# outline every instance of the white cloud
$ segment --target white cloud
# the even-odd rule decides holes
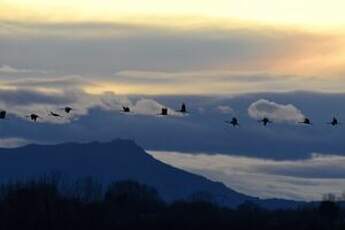
[[[152,116],[160,114],[161,108],[166,107],[169,109],[169,115],[176,116],[180,116],[180,114],[168,107],[154,100],[144,98],[137,100],[133,100],[126,96],[116,94],[112,92],[108,92],[98,95],[89,94],[77,88],[65,89],[62,88],[55,91],[44,91],[24,89],[0,89],[0,109],[8,112],[9,116],[15,115],[17,117],[25,119],[26,116],[34,113],[40,116],[39,122],[61,124],[70,122],[88,114],[89,110],[96,107],[106,111],[122,111],[122,106],[130,106],[133,115],[145,115]],[[63,109],[67,106],[74,108],[70,114],[66,114]],[[64,117],[57,118],[49,115],[51,112],[58,113]],[[42,83],[42,84],[46,84],[50,81]],[[61,85],[61,82],[56,83]]]
[[[310,158],[303,160],[291,160],[279,161],[218,154],[214,155],[202,154],[193,154],[174,152],[167,152],[149,151],[150,154],[161,161],[194,173],[200,174],[210,179],[223,182],[229,187],[246,194],[257,196],[264,198],[283,198],[301,200],[320,200],[324,194],[329,193],[342,194],[345,189],[345,156],[341,156],[313,154]]]
[[[120,95],[116,95],[115,93],[111,92],[105,92],[105,93],[99,96],[99,102],[98,102],[100,107],[106,110],[115,111],[117,111],[122,110],[122,106],[132,106],[132,103],[128,97]]]
[[[234,111],[230,106],[220,105],[217,107],[218,108],[216,109],[222,113],[226,114],[230,114],[234,112]]]
[[[248,109],[248,112],[251,117],[255,119],[261,119],[264,117],[266,117],[273,120],[273,121],[280,122],[296,122],[301,121],[305,117],[299,109],[294,106],[295,105],[289,104],[285,105],[276,103],[268,100],[262,99],[259,100],[251,104]]]
[[[169,115],[177,116],[181,115],[175,111],[171,108],[165,106],[161,104],[154,100],[150,99],[141,99],[137,101],[133,107],[133,112],[137,114],[148,115],[157,115],[161,113],[161,109],[164,107],[168,108],[168,111]]]
[[[31,143],[31,141],[25,139],[19,138],[0,138],[0,148],[14,148],[24,146]]]
[[[92,96],[78,90],[74,91],[67,90],[56,92],[44,92],[29,90],[0,90],[0,109],[8,111],[8,116],[15,116],[19,118],[26,119],[27,116],[33,113],[38,114],[40,117],[39,122],[57,123],[68,123],[82,115],[86,115],[89,108],[97,104],[97,100]],[[69,115],[64,113],[64,106],[70,106],[73,108],[73,112]],[[50,112],[55,112],[65,117],[60,118],[55,118],[49,115]]]

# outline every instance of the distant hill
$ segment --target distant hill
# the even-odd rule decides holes
[[[26,180],[37,178],[52,172],[58,172],[71,179],[87,177],[93,177],[106,185],[114,181],[131,179],[148,185],[157,189],[163,199],[167,201],[190,198],[193,195],[206,193],[212,196],[216,202],[230,207],[234,207],[246,201],[250,201],[261,205],[268,208],[278,208],[295,207],[298,203],[293,201],[289,201],[276,199],[272,200],[262,200],[239,193],[228,188],[221,183],[211,181],[205,178],[170,166],[155,159],[132,141],[128,140],[116,140],[108,143],[104,143],[94,142],[85,144],[71,143],[55,145],[30,145],[13,149],[0,149],[0,182]]]

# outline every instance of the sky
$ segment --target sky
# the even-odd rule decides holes
[[[344,6],[343,1],[283,1],[279,0],[241,1],[230,0],[202,1],[160,1],[156,0],[134,1],[97,1],[93,0],[83,1],[3,0],[0,3],[0,70],[1,78],[12,80],[27,78],[57,79],[77,76],[94,84],[83,85],[83,89],[92,93],[101,93],[108,91],[123,94],[219,94],[272,91],[309,90],[328,92],[343,92],[345,52],[345,17],[341,10]],[[306,80],[309,84],[300,84]]]
[[[341,0],[318,1],[278,0],[191,0],[185,1],[143,0],[139,1],[89,0],[0,0],[0,108],[9,111],[9,118],[0,125],[0,147],[11,147],[31,143],[87,142],[96,140],[105,141],[121,137],[133,139],[156,157],[175,166],[224,182],[228,186],[245,193],[262,197],[277,197],[312,200],[322,196],[328,189],[340,195],[345,179],[345,172],[340,164],[345,153],[343,126],[332,128],[326,124],[334,115],[345,122],[345,15],[342,11],[345,5]],[[74,107],[73,113],[58,120],[47,115],[50,111],[61,113],[66,105]],[[240,117],[241,127],[236,129],[225,126],[224,120],[228,120],[233,116]],[[274,121],[272,126],[263,129],[256,121],[264,116],[268,117]],[[184,117],[176,111],[182,102],[186,102],[191,113]],[[30,123],[25,116],[35,112],[42,116],[38,124]],[[157,116],[162,106],[168,106],[171,115],[166,119]],[[306,117],[311,117],[316,126],[306,127],[297,124]],[[130,106],[133,112],[127,116],[121,113],[122,105]],[[224,160],[228,165],[218,165]],[[325,176],[318,172],[327,172]]]
[[[4,9],[15,10],[19,13],[19,19],[42,20],[61,21],[86,21],[90,20],[103,21],[108,21],[117,20],[123,18],[130,21],[129,16],[136,15],[137,20],[146,15],[161,16],[165,17],[169,16],[174,17],[178,16],[187,17],[216,17],[220,18],[259,21],[257,22],[280,24],[296,24],[306,26],[343,26],[345,18],[341,10],[344,6],[344,2],[340,0],[322,1],[308,0],[301,2],[297,0],[286,1],[280,0],[245,0],[241,1],[231,0],[214,0],[216,1],[204,0],[200,1],[194,0],[184,1],[180,0],[172,1],[147,0],[138,2],[133,0],[121,1],[104,0],[101,5],[98,1],[92,0],[74,0],[70,1],[66,0],[57,1],[31,0],[2,0]],[[6,19],[18,19],[13,12],[5,12],[2,17]]]
[[[0,146],[8,148],[25,145],[30,143],[47,144],[74,142],[110,141],[118,138],[131,139],[159,160],[194,173],[202,175],[212,180],[222,182],[232,189],[246,194],[263,198],[283,198],[299,200],[319,200],[327,193],[334,193],[340,196],[344,191],[345,180],[344,159],[345,155],[344,134],[344,125],[333,127],[328,124],[335,115],[343,124],[345,120],[345,94],[333,93],[305,92],[273,93],[249,93],[232,96],[146,96],[126,96],[110,93],[99,95],[93,95],[80,91],[66,91],[62,94],[47,92],[37,92],[22,89],[14,91],[0,89],[0,106],[9,112],[8,119],[0,123]],[[35,111],[42,117],[38,123],[29,122],[25,115]],[[234,116],[239,117],[240,127],[233,128],[224,123]],[[183,115],[177,112],[181,102],[186,102],[189,114]],[[267,127],[257,122],[264,116],[268,117],[274,122]],[[132,113],[126,115],[120,111],[123,104],[132,107]],[[314,123],[310,127],[299,123],[306,115]],[[168,107],[170,116],[164,117],[158,115],[163,106]],[[74,109],[70,115],[63,114],[64,105],[71,105]],[[57,119],[47,115],[50,110],[65,116]]]

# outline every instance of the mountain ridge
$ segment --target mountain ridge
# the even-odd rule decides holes
[[[231,207],[235,207],[247,201],[255,203],[268,208],[286,208],[295,207],[299,202],[276,199],[266,200],[248,196],[235,191],[230,188],[226,187],[223,183],[211,181],[201,176],[197,175],[181,170],[157,160],[147,153],[132,140],[117,139],[109,142],[67,143],[52,145],[46,145],[32,144],[12,149],[6,149],[0,148],[0,167],[1,183],[8,181],[18,180],[20,181],[38,177],[53,172],[60,172],[73,179],[88,177],[92,177],[98,180],[103,184],[107,185],[114,181],[125,180],[134,180],[139,182],[156,188],[163,199],[167,201],[172,201],[182,199],[186,199],[194,194],[201,192],[206,192],[210,194],[217,203]]]

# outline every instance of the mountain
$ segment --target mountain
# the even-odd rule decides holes
[[[271,208],[294,207],[297,203],[292,201],[278,200],[262,200],[241,194],[228,188],[221,183],[211,181],[203,177],[195,175],[173,167],[159,161],[155,159],[132,141],[119,139],[108,143],[93,142],[84,144],[74,143],[68,143],[56,145],[28,145],[23,147],[12,149],[0,149],[0,173],[1,177],[0,182],[4,183],[8,181],[19,181],[38,178],[53,172],[58,172],[72,179],[91,177],[95,178],[105,185],[118,180],[134,180],[156,188],[164,200],[169,201],[191,197],[194,194],[203,194],[200,192],[206,192],[214,197],[216,201],[230,207],[234,207],[246,201],[250,201]]]

